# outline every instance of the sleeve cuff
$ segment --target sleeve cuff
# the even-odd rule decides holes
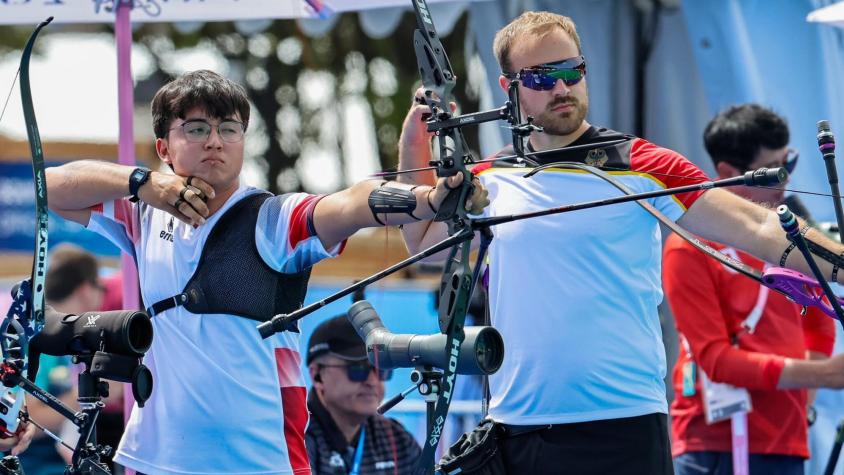
[[[771,358],[768,362],[766,362],[763,368],[763,380],[767,390],[776,390],[779,380],[781,374],[785,364],[785,357],[776,356]]]

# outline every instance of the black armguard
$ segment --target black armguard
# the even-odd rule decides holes
[[[384,182],[370,193],[368,200],[368,204],[375,220],[382,225],[386,225],[378,216],[378,214],[406,213],[415,220],[419,221],[420,219],[414,216],[413,212],[416,208],[417,200],[415,195],[411,189],[405,189],[382,186],[387,182]]]
[[[837,274],[839,268],[844,268],[844,253],[840,254],[837,254],[816,243],[809,239],[805,239],[812,254],[814,254],[833,265],[832,281],[837,283]]]

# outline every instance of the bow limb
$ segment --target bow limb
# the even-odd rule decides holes
[[[36,214],[35,245],[31,277],[29,281],[23,281],[13,293],[14,301],[0,327],[0,349],[3,357],[2,378],[4,382],[19,380],[20,373],[26,368],[29,379],[34,379],[38,366],[37,355],[30,361],[28,340],[43,328],[45,319],[44,315],[45,301],[44,296],[48,235],[48,216],[46,183],[43,151],[33,105],[29,75],[29,64],[35,41],[41,29],[51,22],[54,17],[50,17],[38,25],[31,35],[22,53],[19,70],[21,98],[32,161],[35,190]],[[5,410],[0,412],[0,419],[7,434],[13,434],[17,431],[24,400],[24,390],[16,384],[10,384],[11,387],[4,386],[0,400],[0,404]]]
[[[717,260],[727,267],[754,280],[767,287],[782,294],[797,304],[805,307],[810,306],[815,306],[832,318],[838,318],[833,308],[825,298],[822,287],[817,281],[799,272],[790,269],[779,267],[772,267],[761,272],[752,267],[713,248],[683,228],[667,217],[645,200],[637,200],[636,202],[665,225],[700,251]],[[620,181],[604,171],[594,167],[578,163],[560,162],[545,167],[573,168],[585,171],[609,183],[627,195],[633,195],[632,191]],[[844,299],[836,298],[840,304],[844,306]]]
[[[28,40],[21,59],[20,72],[22,104],[32,159],[36,201],[36,218],[35,249],[31,279],[32,285],[32,312],[29,337],[41,330],[44,325],[44,308],[45,304],[44,287],[46,277],[48,234],[48,215],[46,182],[43,150],[33,105],[29,76],[29,66],[31,54],[35,41],[40,31],[53,20],[52,16],[38,25]],[[30,379],[34,378],[37,368],[37,364],[34,369],[29,376]]]

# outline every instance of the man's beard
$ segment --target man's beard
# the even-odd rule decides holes
[[[536,116],[535,121],[536,125],[543,126],[545,134],[560,136],[568,135],[575,132],[582,124],[588,112],[588,97],[585,96],[583,100],[570,96],[564,97],[560,96],[547,106],[546,110]],[[572,104],[575,109],[565,112],[555,112],[550,109],[562,104]]]

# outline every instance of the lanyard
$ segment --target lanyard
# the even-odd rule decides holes
[[[353,465],[351,471],[349,475],[358,475],[360,471],[360,466],[363,454],[364,449],[365,433],[366,425],[361,425],[361,431],[354,457]]]

